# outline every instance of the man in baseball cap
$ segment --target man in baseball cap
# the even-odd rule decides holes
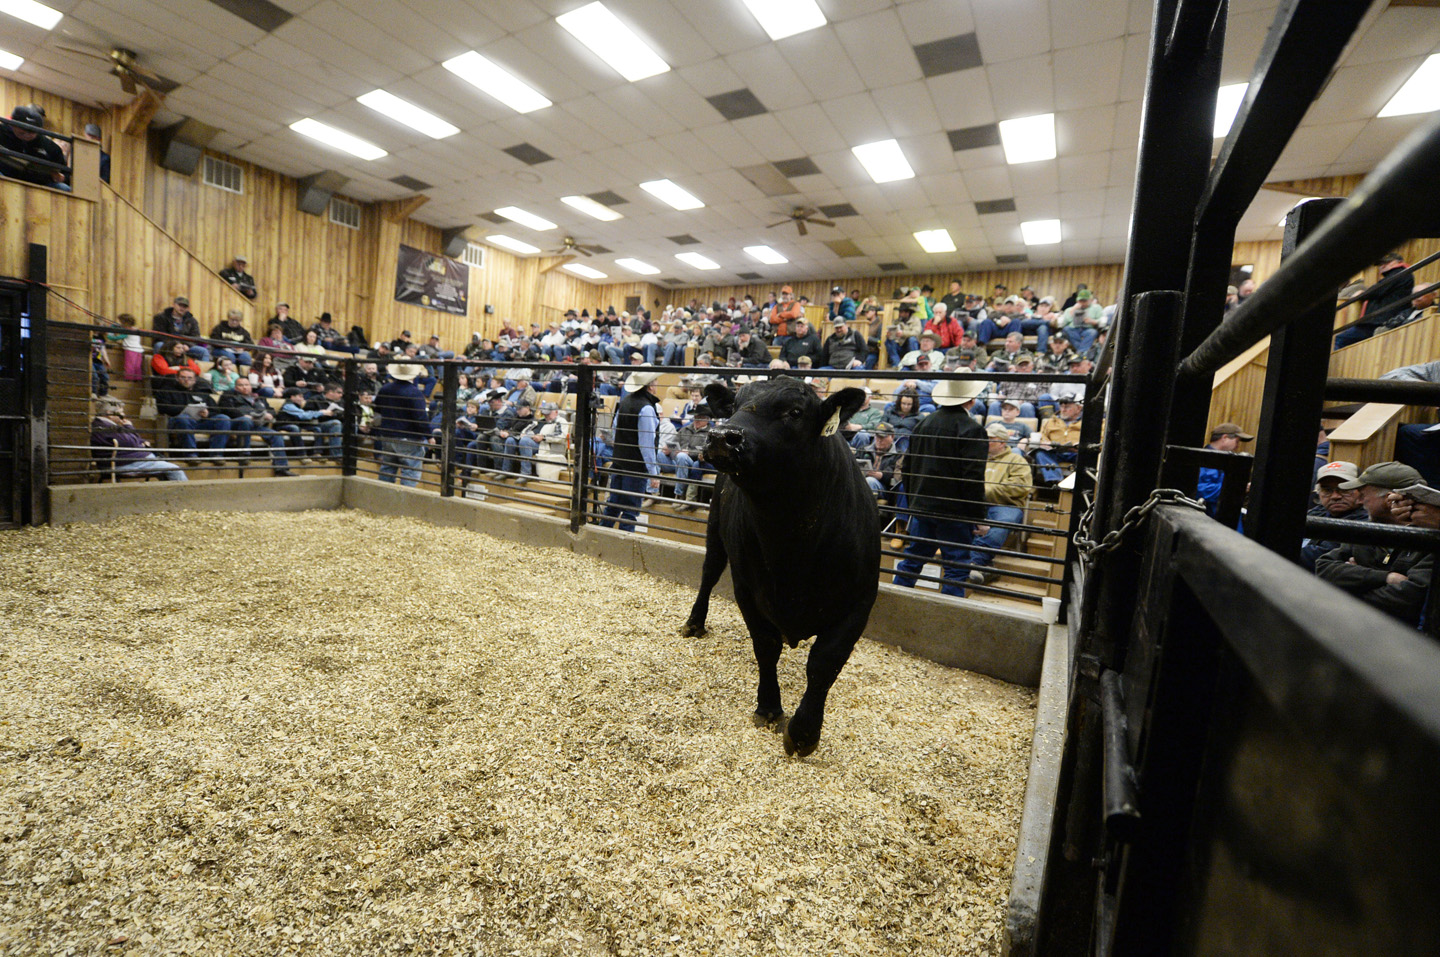
[[[1197,490],[1198,495],[1205,504],[1207,512],[1211,517],[1216,517],[1224,479],[1224,474],[1220,469],[1203,467],[1199,471]],[[1208,448],[1216,451],[1233,453],[1238,451],[1240,443],[1254,440],[1254,436],[1243,431],[1239,425],[1226,421],[1215,426],[1212,430]]]
[[[1334,461],[1322,466],[1317,473],[1315,488],[1316,503],[1307,511],[1307,516],[1358,521],[1368,521],[1368,515],[1363,506],[1358,488],[1342,488],[1342,484],[1358,479],[1359,471],[1353,463],[1342,461]],[[1302,540],[1301,561],[1304,566],[1313,572],[1317,561],[1320,556],[1340,546],[1340,542],[1307,538]]]
[[[70,190],[63,167],[67,165],[65,157],[57,144],[45,134],[35,131],[45,126],[45,110],[36,104],[15,106],[10,117],[17,123],[37,129],[28,129],[0,122],[0,146],[14,155],[0,154],[0,176],[66,191]]]
[[[1433,556],[1419,550],[1367,545],[1344,544],[1318,557],[1316,564],[1316,575],[1411,626],[1419,625],[1433,568]],[[1415,469],[1397,462],[1385,462],[1369,466],[1354,478],[1337,483],[1340,490],[1357,489],[1372,523],[1395,524],[1387,497],[1395,491],[1426,483]]]

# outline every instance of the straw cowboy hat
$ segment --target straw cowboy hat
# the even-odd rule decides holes
[[[624,391],[628,393],[636,392],[651,384],[660,378],[661,373],[655,372],[638,372],[632,374],[625,382],[623,386]]]
[[[421,365],[406,363],[390,365],[388,368],[388,373],[392,378],[403,381],[412,381],[416,378],[424,373],[424,369]]]
[[[938,383],[934,388],[931,395],[932,400],[937,406],[946,407],[960,405],[974,399],[984,391],[986,384],[983,380],[945,380]]]

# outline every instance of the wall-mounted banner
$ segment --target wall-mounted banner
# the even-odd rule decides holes
[[[468,293],[469,267],[463,262],[432,254],[401,244],[397,263],[396,286],[396,301],[457,315],[466,315],[468,310]]]

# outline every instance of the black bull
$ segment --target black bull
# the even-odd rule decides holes
[[[806,384],[786,376],[747,385],[737,394],[717,383],[706,388],[706,397],[716,417],[728,417],[728,423],[711,429],[704,456],[720,471],[710,511],[701,585],[684,630],[687,636],[703,636],[711,591],[729,562],[736,601],[750,634],[759,671],[755,724],[776,726],[782,733],[787,754],[809,755],[818,746],[827,695],[865,627],[878,590],[881,532],[878,508],[851,451],[835,429],[864,403],[863,391],[845,388],[822,402]],[[793,647],[813,635],[816,639],[807,661],[807,687],[787,724],[776,672],[782,641]]]

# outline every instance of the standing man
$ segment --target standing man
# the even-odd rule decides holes
[[[418,483],[425,446],[430,434],[429,418],[427,414],[425,397],[413,381],[425,371],[420,365],[401,363],[388,366],[389,380],[381,388],[375,399],[374,408],[379,420],[377,435],[377,449],[380,453],[379,481],[395,484],[398,470],[400,485],[414,488]]]
[[[988,457],[985,469],[986,524],[976,526],[974,543],[996,549],[1004,547],[1011,531],[1009,527],[993,523],[1019,524],[1023,518],[1025,505],[1032,489],[1032,470],[1029,462],[1010,447],[1010,430],[1002,422],[992,422],[986,428],[988,443]],[[978,566],[969,573],[969,582],[976,584],[984,584],[994,579],[996,573],[992,569],[995,555],[987,551],[973,551],[970,557],[971,565]]]
[[[642,371],[631,374],[624,384],[624,396],[615,408],[611,490],[600,524],[605,527],[617,527],[622,531],[632,531],[642,497],[651,486],[657,491],[660,471],[657,458],[659,416],[657,410],[659,399],[654,382],[660,377],[659,373]]]
[[[220,277],[248,299],[253,300],[257,297],[257,289],[254,277],[247,272],[248,260],[245,255],[235,255],[231,265],[220,271]]]
[[[1197,488],[1198,497],[1205,503],[1207,514],[1215,518],[1223,487],[1224,476],[1222,470],[1211,468],[1201,468]],[[1242,442],[1252,441],[1254,436],[1244,432],[1238,424],[1228,422],[1217,425],[1212,431],[1208,449],[1224,452],[1236,452]]]
[[[938,549],[944,560],[942,594],[964,598],[968,568],[959,567],[969,559],[974,524],[985,519],[985,469],[987,458],[987,438],[980,424],[969,414],[971,406],[984,387],[984,382],[947,380],[936,385],[931,396],[938,410],[920,421],[911,436],[901,472],[911,514],[905,557],[897,562],[894,584],[914,588],[916,577]]]

